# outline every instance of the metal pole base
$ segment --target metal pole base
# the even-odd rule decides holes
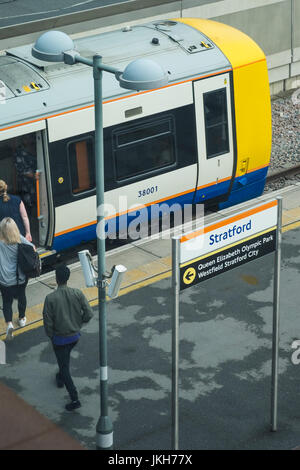
[[[96,449],[99,450],[109,450],[113,449],[113,428],[112,423],[109,417],[108,416],[104,417],[100,417],[97,424],[96,431]]]

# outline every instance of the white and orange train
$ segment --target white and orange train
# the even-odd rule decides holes
[[[138,93],[120,88],[119,83],[111,74],[103,73],[105,194],[106,202],[115,208],[107,217],[120,223],[123,216],[130,220],[130,209],[123,211],[118,209],[120,196],[127,196],[127,207],[140,204],[150,209],[153,204],[182,204],[206,202],[225,207],[259,196],[263,191],[270,158],[271,142],[271,111],[268,75],[265,55],[255,42],[242,32],[223,24],[212,21],[193,18],[159,21],[83,38],[74,42],[82,56],[91,58],[95,53],[101,53],[104,63],[124,70],[127,64],[136,58],[145,57],[153,59],[162,66],[169,76],[168,86]],[[36,198],[30,215],[36,243],[45,254],[59,252],[96,237],[96,196],[95,181],[93,80],[91,68],[80,63],[72,66],[42,62],[31,56],[32,44],[8,50],[0,58],[0,79],[4,85],[5,98],[0,106],[0,178],[8,182],[10,192],[23,194],[16,172],[15,159],[16,147],[23,146],[26,152],[36,155]]]

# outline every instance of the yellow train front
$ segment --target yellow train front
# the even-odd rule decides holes
[[[222,208],[259,196],[263,191],[270,158],[271,144],[271,109],[267,67],[264,53],[252,39],[236,29],[214,21],[190,18],[154,22],[78,39],[75,44],[80,54],[89,56],[101,52],[104,63],[124,70],[128,63],[139,57],[149,57],[161,65],[169,75],[169,83],[165,87],[136,93],[121,88],[115,77],[103,72],[104,153],[106,218],[108,236],[131,224],[137,216],[137,206],[152,220],[159,217],[162,206],[172,208],[186,204],[209,203]],[[35,241],[40,250],[61,251],[96,237],[96,200],[94,142],[95,135],[93,81],[91,69],[81,63],[74,66],[46,63],[42,63],[31,55],[32,44],[9,50],[0,59],[0,79],[6,95],[6,104],[0,108],[0,174],[8,181],[10,191],[23,196],[14,160],[15,150],[31,142],[27,152],[35,156],[35,169],[38,173],[35,204],[30,213]]]
[[[271,106],[268,73],[265,55],[258,45],[248,36],[240,31],[227,25],[213,21],[193,18],[177,19],[177,20],[202,32],[221,50],[230,62],[231,68],[232,103],[233,107],[232,119],[234,140],[234,156],[231,179],[228,193],[220,197],[225,201],[219,204],[220,209],[261,195],[263,191],[271,154],[272,129],[271,124]],[[218,165],[222,165],[221,159],[224,157],[215,156],[219,158]],[[206,147],[209,136],[206,128]],[[226,179],[222,177],[218,179],[218,184]],[[201,198],[206,199],[205,190]],[[201,184],[197,188],[201,193]],[[208,153],[205,158],[209,158]]]

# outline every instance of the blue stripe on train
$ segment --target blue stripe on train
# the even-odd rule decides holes
[[[265,180],[267,175],[268,167],[266,167],[237,178],[236,177],[234,182],[228,199],[224,202],[219,204],[219,208],[222,209],[235,205],[260,196],[262,194],[265,184]]]
[[[235,179],[230,195],[227,201],[219,204],[220,209],[234,205],[259,196],[262,194],[265,183],[265,180],[268,168],[267,167]],[[55,237],[52,248],[58,252],[91,240],[96,239],[96,223]],[[226,193],[229,189],[230,181],[227,181],[198,190],[195,199],[195,203],[201,203]],[[139,212],[130,214],[126,214],[115,219],[111,219],[109,222],[111,230],[117,231],[127,226],[138,216],[140,221],[149,218],[151,210],[153,216],[153,211],[149,205],[144,215]],[[192,204],[194,193],[188,193],[162,202],[158,205],[162,209],[164,204],[170,207],[176,204],[183,206],[186,204]]]

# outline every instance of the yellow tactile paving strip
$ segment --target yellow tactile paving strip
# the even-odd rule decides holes
[[[120,291],[120,295],[124,295],[129,292],[169,276],[171,271],[171,257],[169,256],[143,265],[139,268],[132,269],[127,272]],[[43,303],[27,308],[26,312],[27,326],[21,329],[18,325],[18,317],[17,313],[14,313],[13,322],[15,328],[14,335],[15,336],[29,329],[35,328],[41,325],[42,319],[42,315]],[[97,287],[92,288],[83,288],[82,290],[92,306],[98,305]],[[0,339],[4,339],[6,335],[6,324],[3,318],[0,318]],[[108,297],[107,300],[111,300]]]
[[[287,226],[298,221],[300,221],[300,207],[299,207],[292,209],[283,211],[283,227]]]
[[[171,256],[169,256],[143,265],[139,267],[128,271],[125,276],[119,295],[124,295],[132,291],[151,284],[160,280],[171,276]],[[17,322],[17,314],[14,314],[14,320],[13,320],[15,328],[14,333],[14,337],[21,333],[38,327],[42,325],[42,311],[43,305],[42,303],[26,309],[27,326],[23,328],[19,328]],[[300,207],[283,211],[283,232],[300,227]],[[92,288],[84,288],[82,290],[90,302],[91,306],[95,306],[98,304],[97,287]],[[0,339],[5,339],[6,325],[4,319],[0,318]]]

